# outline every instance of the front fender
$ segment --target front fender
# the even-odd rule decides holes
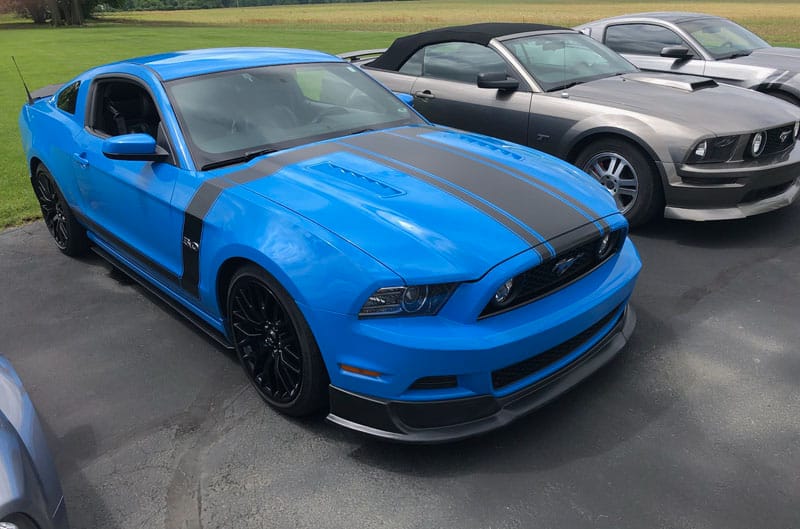
[[[345,240],[305,218],[277,204],[261,198],[242,188],[235,188],[221,195],[206,218],[202,245],[201,270],[205,270],[199,286],[201,297],[212,313],[222,319],[224,311],[216,297],[219,273],[225,263],[232,259],[244,259],[260,266],[277,279],[299,305],[340,313],[356,314],[368,295],[378,288],[404,283],[399,276]]]

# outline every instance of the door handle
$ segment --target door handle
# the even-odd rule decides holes
[[[429,90],[426,90],[422,91],[418,91],[414,93],[414,96],[418,98],[427,100],[434,99],[435,99],[435,95]]]
[[[86,169],[89,165],[89,160],[85,157],[85,153],[74,153],[73,155],[73,159],[80,167]]]

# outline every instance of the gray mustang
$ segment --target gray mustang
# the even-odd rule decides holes
[[[575,28],[620,53],[641,69],[706,76],[722,82],[757,90],[780,98],[800,106],[800,49],[793,48],[773,47],[752,32],[727,19],[706,14],[675,12],[659,12],[618,16],[584,24]]]
[[[780,208],[793,202],[800,193],[800,148],[795,147],[799,128],[800,110],[791,105],[756,92],[718,84],[712,79],[688,76],[644,73],[607,47],[571,29],[529,24],[490,23],[433,30],[397,39],[388,50],[370,50],[342,55],[396,92],[413,94],[413,107],[434,122],[527,145],[570,161],[598,179],[615,197],[619,207],[634,226],[659,213],[671,218],[705,220],[740,218]]]

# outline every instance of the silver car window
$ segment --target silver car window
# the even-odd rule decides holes
[[[589,37],[576,33],[556,33],[522,37],[502,42],[531,74],[545,91],[552,91],[588,81],[625,73],[637,71],[636,67],[620,56]]]
[[[494,73],[507,72],[507,64],[497,52],[479,44],[463,42],[448,42],[430,45],[419,50],[400,68],[399,72],[404,74],[435,78],[459,82],[475,84],[479,73]]]
[[[746,29],[726,19],[712,18],[705,18],[682,22],[677,25],[688,33],[702,45],[710,55],[717,59],[729,58],[736,55],[747,54],[755,49],[769,47],[768,43]]]
[[[605,44],[612,49],[619,53],[660,56],[662,49],[668,46],[689,46],[680,36],[671,30],[655,24],[623,24],[607,27],[605,37]]]

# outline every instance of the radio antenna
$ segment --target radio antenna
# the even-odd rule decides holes
[[[29,106],[33,104],[33,100],[30,93],[21,71],[14,57],[15,56],[11,56],[13,62],[19,75],[25,90]]]

